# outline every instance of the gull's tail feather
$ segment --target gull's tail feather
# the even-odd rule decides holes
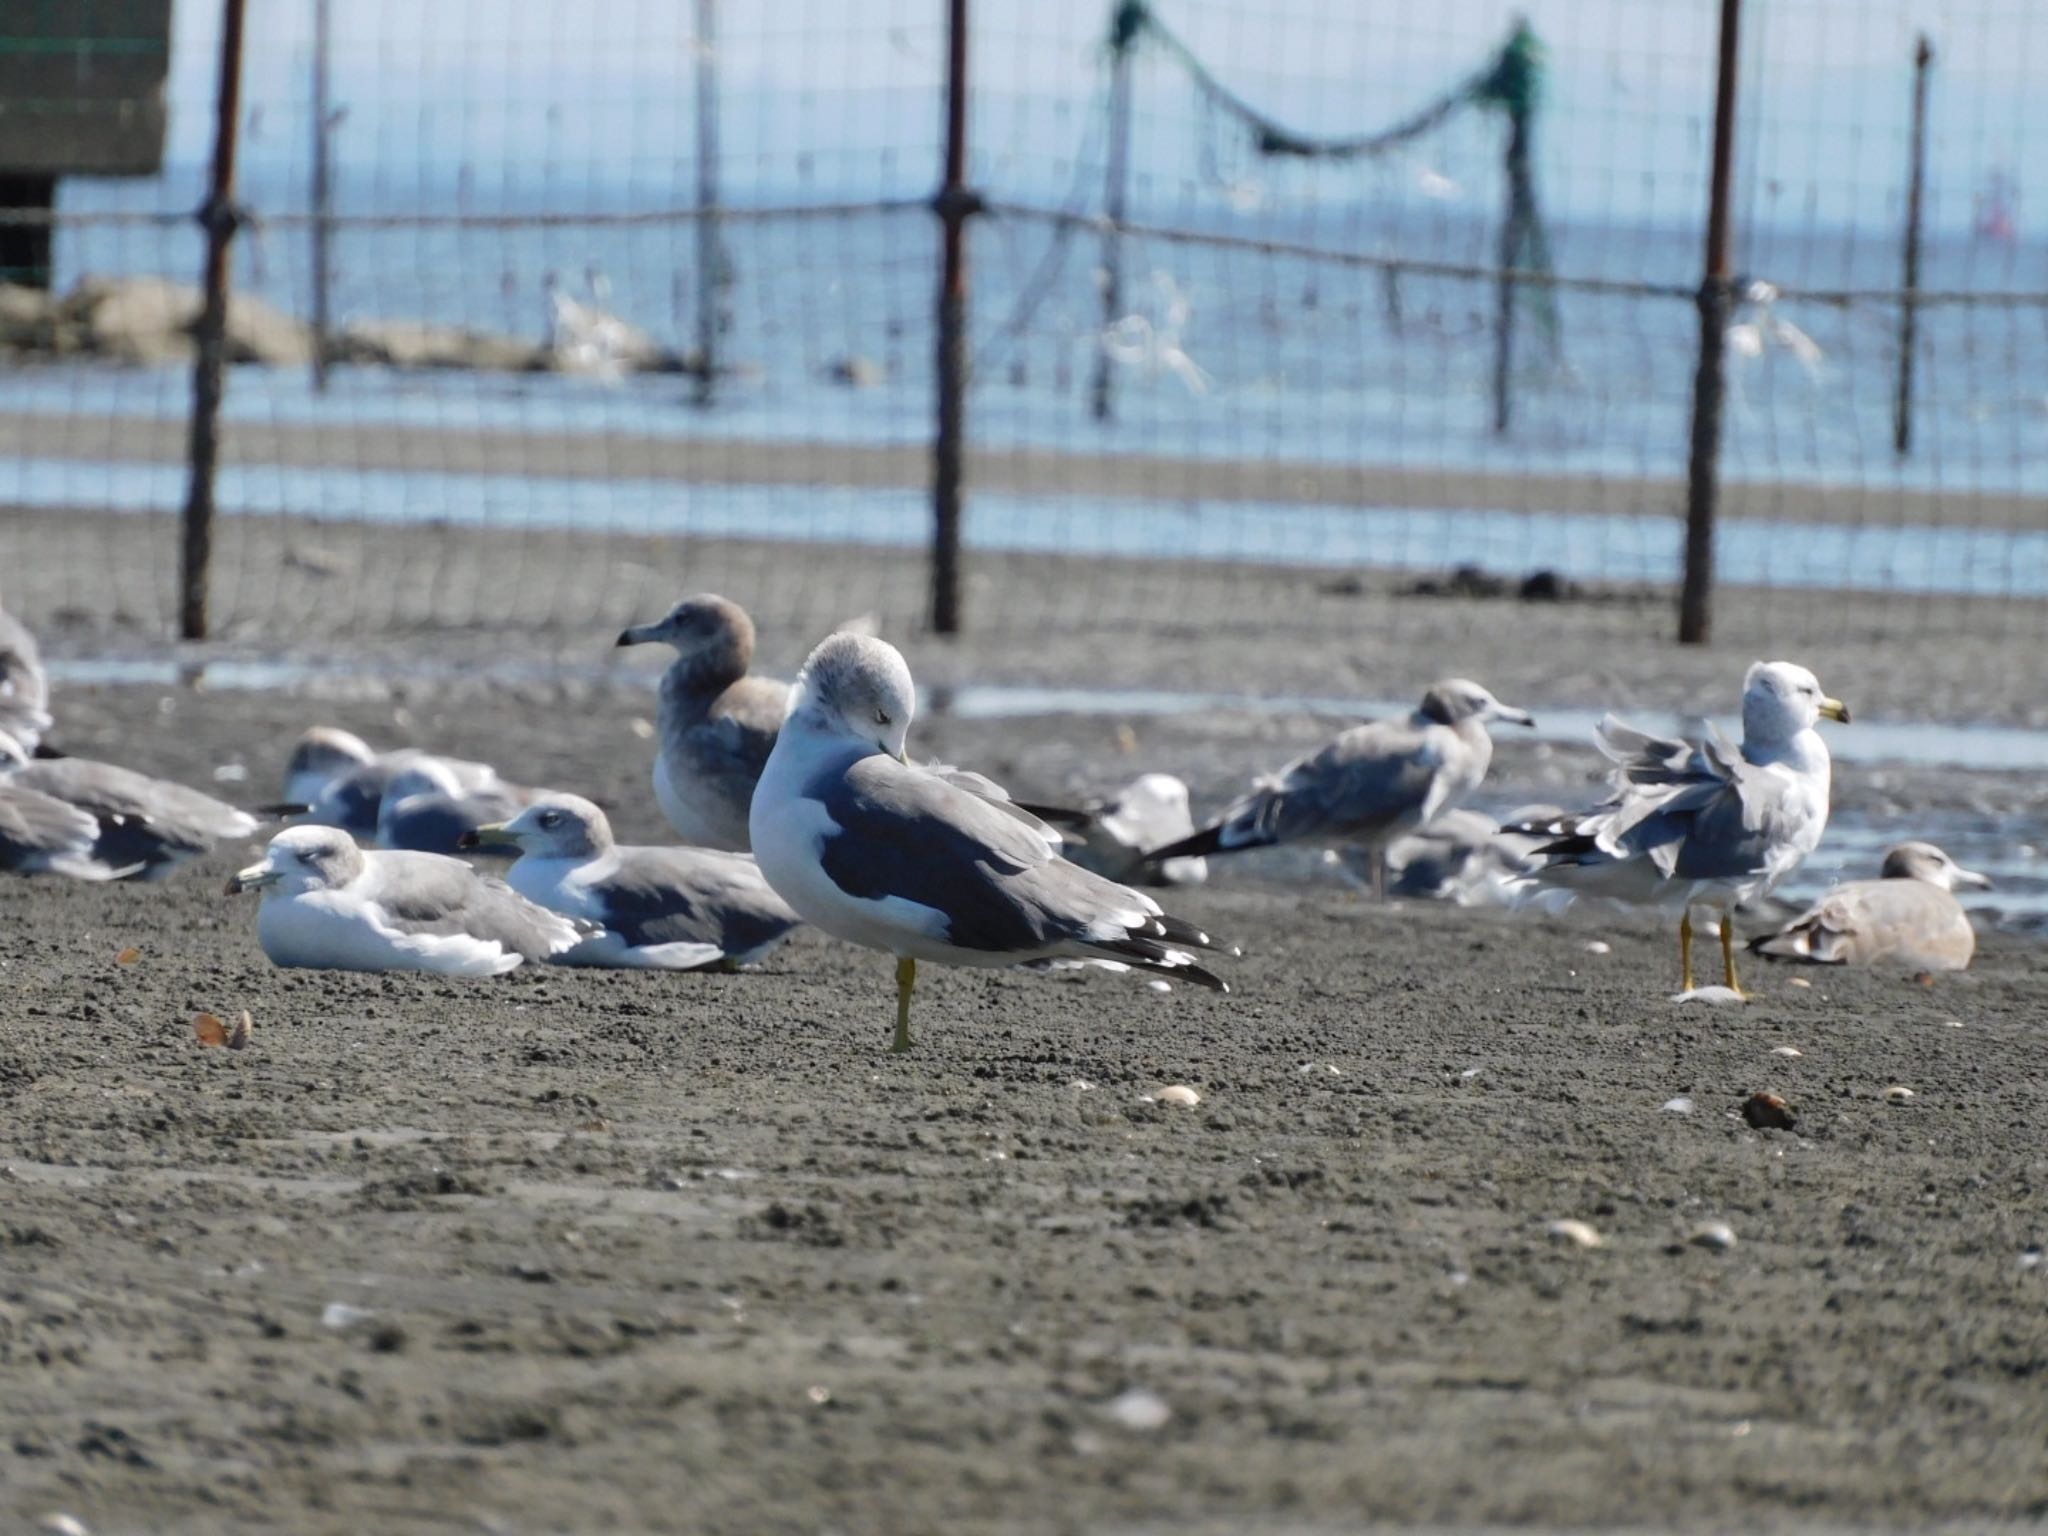
[[[1218,823],[1177,841],[1145,852],[1142,856],[1144,864],[1155,864],[1182,857],[1197,857],[1234,851],[1238,849],[1258,845],[1250,842],[1224,841],[1229,828],[1229,823]]]

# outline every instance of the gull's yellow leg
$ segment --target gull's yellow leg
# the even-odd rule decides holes
[[[1682,991],[1689,992],[1695,989],[1695,984],[1692,963],[1692,948],[1693,932],[1689,907],[1682,917],[1680,929],[1682,972]]]
[[[912,1044],[909,1026],[911,999],[916,977],[916,961],[909,957],[902,957],[898,959],[897,972],[898,1004],[895,1034],[891,1049],[895,1052],[909,1051]]]
[[[1723,912],[1720,922],[1721,945],[1724,961],[1724,977],[1726,986],[1740,996],[1745,996],[1738,980],[1733,949],[1733,931],[1732,912]]]

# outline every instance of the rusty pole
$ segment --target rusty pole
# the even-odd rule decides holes
[[[1695,379],[1689,463],[1685,565],[1680,602],[1679,641],[1685,644],[1705,644],[1710,638],[1715,555],[1715,525],[1718,490],[1718,464],[1725,392],[1725,333],[1732,302],[1730,262],[1730,204],[1739,50],[1740,0],[1721,0],[1717,89],[1704,276],[1698,296],[1701,330]]]
[[[717,368],[717,350],[722,324],[722,300],[725,278],[717,214],[719,157],[716,37],[716,0],[696,0],[697,252],[699,290],[697,320],[698,372],[694,400],[700,408],[713,404]]]
[[[968,0],[950,0],[946,160],[944,182],[933,204],[942,227],[942,270],[937,309],[937,430],[934,448],[934,535],[931,576],[931,622],[936,633],[951,635],[960,631],[960,558],[968,361],[966,350],[967,310],[965,224],[981,208],[981,199],[966,183],[968,72]]]
[[[311,225],[313,364],[312,379],[315,392],[325,392],[328,380],[331,320],[330,296],[332,219],[331,118],[331,0],[315,0],[312,84],[313,131],[311,177],[312,221]]]
[[[1915,74],[1911,138],[1911,157],[1904,243],[1904,265],[1895,407],[1895,450],[1902,459],[1910,452],[1911,432],[1912,386],[1917,339],[1918,299],[1925,178],[1926,135],[1929,77],[1934,50],[1924,33],[1919,37],[1915,54]]]
[[[208,588],[215,514],[214,485],[219,446],[219,418],[224,390],[225,341],[232,241],[243,216],[234,202],[245,0],[224,0],[213,153],[208,194],[196,216],[208,239],[203,282],[204,302],[198,326],[189,450],[190,482],[182,524],[180,634],[187,640],[204,639],[208,632]]]

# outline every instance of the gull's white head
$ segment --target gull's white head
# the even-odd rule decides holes
[[[1187,814],[1190,809],[1190,793],[1186,784],[1174,775],[1157,772],[1149,772],[1140,776],[1124,789],[1117,799],[1117,808],[1121,810],[1138,809],[1169,813],[1176,812]]]
[[[281,894],[290,896],[312,891],[346,887],[364,870],[363,854],[348,833],[336,828],[309,825],[287,828],[270,841],[263,862],[240,871],[228,881],[228,894],[273,887]]]
[[[1424,696],[1418,710],[1421,715],[1438,724],[1454,725],[1469,718],[1484,723],[1502,720],[1533,728],[1535,722],[1529,712],[1501,703],[1483,686],[1468,679],[1450,678],[1435,683]]]
[[[537,799],[512,820],[501,825],[480,827],[462,838],[463,846],[515,844],[523,854],[542,859],[586,859],[597,857],[615,845],[606,813],[588,799],[565,793],[553,793]]]
[[[903,760],[906,756],[907,731],[915,712],[915,689],[907,663],[894,646],[877,638],[840,632],[819,643],[805,663],[791,691],[785,723],[863,743]]]
[[[409,763],[389,780],[382,797],[383,806],[390,807],[415,796],[428,795],[461,796],[462,785],[455,773],[445,762],[430,756],[423,756]]]
[[[1755,743],[1784,743],[1809,730],[1823,717],[1846,723],[1850,719],[1847,705],[1824,694],[1814,673],[1792,662],[1753,663],[1746,675],[1743,696],[1744,740]]]
[[[1959,886],[1986,889],[1991,888],[1993,883],[1986,875],[1960,867],[1944,850],[1930,843],[1914,841],[1897,845],[1887,850],[1881,872],[1884,878],[1917,879],[1951,892]]]
[[[363,739],[348,731],[332,727],[317,726],[309,729],[299,738],[288,761],[286,775],[292,778],[302,774],[332,776],[373,761],[375,753]]]

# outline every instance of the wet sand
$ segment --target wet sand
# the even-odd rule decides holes
[[[1653,918],[1575,923],[1360,901],[1339,885],[1225,871],[1173,905],[1246,946],[1226,998],[1110,977],[926,971],[914,1054],[890,1057],[888,962],[806,934],[750,976],[664,977],[527,969],[496,982],[278,972],[255,945],[253,903],[218,894],[238,848],[161,887],[0,884],[0,1523],[65,1509],[96,1531],[1337,1531],[1371,1523],[1792,1529],[1982,1525],[2048,1517],[2048,1266],[2041,1128],[2048,1109],[2041,944],[1993,934],[1971,972],[1927,988],[1903,976],[1755,969],[1747,1008],[1673,1007],[1673,939]],[[316,717],[492,756],[518,778],[567,781],[611,801],[627,836],[655,836],[638,689],[591,687],[568,698],[580,735],[561,734],[561,691],[359,688],[327,699],[132,688],[74,690],[61,701],[64,743],[205,783],[226,762],[248,768],[236,798],[268,798],[290,733]],[[1279,724],[1140,725],[1135,754],[1110,721],[930,721],[918,745],[1048,794],[1188,759],[1204,796],[1278,744]],[[191,1015],[250,1009],[257,1035],[243,1053],[198,1046]],[[1502,771],[1533,788],[1582,780],[1588,763],[1520,749]],[[1735,1112],[1765,1087],[1797,1106],[1795,1131],[1751,1130]],[[1591,1222],[1603,1247],[1559,1246],[1549,1222]],[[1686,1241],[1709,1220],[1734,1229],[1727,1251]],[[1152,1099],[1168,1083],[1200,1091],[1192,1110]],[[1898,794],[1858,774],[1843,795]]]

